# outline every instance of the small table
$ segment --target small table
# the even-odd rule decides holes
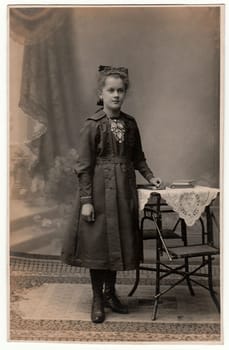
[[[179,284],[186,280],[191,295],[195,295],[192,287],[192,283],[208,289],[215,304],[218,310],[220,307],[213,288],[212,273],[212,264],[213,256],[219,254],[219,249],[214,247],[213,238],[213,233],[212,216],[210,208],[211,204],[219,193],[219,189],[201,186],[197,186],[193,188],[183,188],[175,189],[167,188],[163,190],[159,190],[140,188],[138,189],[139,201],[139,210],[145,212],[141,222],[141,232],[143,240],[144,238],[144,220],[150,220],[154,225],[156,234],[154,238],[156,239],[156,256],[155,267],[147,267],[140,265],[139,269],[136,273],[136,281],[129,295],[132,295],[136,289],[139,281],[139,270],[150,270],[156,272],[156,288],[154,297],[154,302],[152,320],[156,320],[159,299],[161,296]],[[181,227],[181,232],[180,237],[183,244],[175,247],[168,247],[165,240],[162,224],[163,224],[162,215],[173,212],[178,213],[178,220],[173,230],[165,230],[172,234],[180,223]],[[200,220],[201,228],[201,244],[189,245],[187,237],[187,227],[193,225]],[[182,277],[175,282],[161,292],[161,280],[171,274],[176,274]],[[179,259],[183,259],[184,263],[175,268],[166,264],[161,261],[161,256],[165,251],[169,260]],[[201,262],[191,272],[189,262],[192,257],[201,257]],[[208,287],[193,278],[196,276],[207,277],[208,281]],[[200,269],[207,265],[208,269],[207,273],[200,272]]]
[[[206,207],[210,205],[217,196],[219,192],[219,188],[214,188],[203,186],[196,186],[192,188],[182,188],[172,189],[168,187],[166,189],[158,190],[154,190],[147,188],[138,188],[139,204],[139,211],[142,211],[153,193],[154,194],[159,194],[162,199],[178,214],[180,218],[184,220],[187,226],[192,226],[200,218]]]

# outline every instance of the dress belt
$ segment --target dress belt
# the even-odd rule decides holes
[[[132,165],[133,163],[129,160],[127,158],[121,157],[111,157],[107,158],[103,157],[97,157],[96,160],[96,164],[127,164]]]

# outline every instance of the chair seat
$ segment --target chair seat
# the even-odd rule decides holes
[[[191,245],[187,246],[169,247],[168,250],[171,255],[174,258],[193,257],[211,255],[215,255],[219,254],[219,249],[213,246],[206,244],[202,244],[200,245]]]
[[[164,239],[179,239],[181,238],[179,234],[170,229],[165,229],[162,231],[162,235]],[[156,239],[157,237],[157,231],[152,229],[148,229],[143,231],[143,240]]]

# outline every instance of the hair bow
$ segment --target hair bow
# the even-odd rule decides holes
[[[128,74],[128,69],[124,67],[119,67],[105,66],[101,65],[98,67],[98,71],[101,72],[103,71],[106,72],[112,71],[117,72],[122,72],[126,74],[127,76]]]

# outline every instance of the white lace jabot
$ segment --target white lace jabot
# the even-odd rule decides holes
[[[196,186],[193,188],[179,189],[175,189],[167,188],[163,190],[142,189],[138,189],[139,205],[139,210],[142,211],[145,205],[148,201],[152,193],[159,193],[162,199],[164,199],[169,206],[176,212],[177,212],[180,218],[184,219],[188,226],[192,226],[200,217],[204,211],[206,206],[208,206],[216,197],[220,189],[201,186]]]

